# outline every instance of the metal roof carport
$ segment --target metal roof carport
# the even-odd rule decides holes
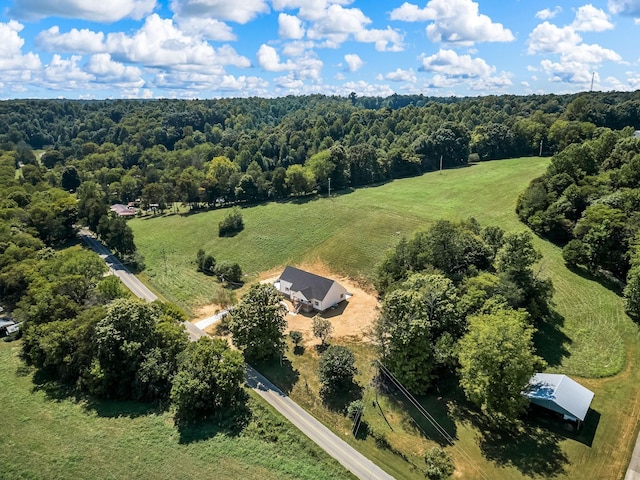
[[[528,388],[523,393],[532,403],[561,414],[566,418],[578,421],[579,424],[584,421],[595,393],[565,375],[559,374],[553,374],[537,373],[530,379]]]

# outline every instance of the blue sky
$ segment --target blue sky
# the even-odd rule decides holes
[[[640,89],[640,0],[569,1],[523,0],[434,0],[418,2],[395,0],[0,0],[0,98],[208,98],[256,96],[269,97],[317,93],[347,95],[353,91],[360,95],[421,94],[439,96],[473,96],[493,94],[570,93],[592,89],[603,91]]]

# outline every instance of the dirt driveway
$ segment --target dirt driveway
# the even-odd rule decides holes
[[[334,274],[323,263],[317,263],[296,265],[296,267],[334,280],[344,286],[351,295],[348,299],[342,302],[334,309],[329,309],[320,315],[331,320],[334,328],[333,338],[349,337],[367,341],[369,332],[377,314],[378,302],[375,295],[364,290],[357,283],[346,277]],[[312,335],[312,322],[315,312],[307,313],[301,312],[297,314],[287,313],[288,331],[295,330],[302,332],[304,336],[304,344],[309,346],[320,342]],[[280,268],[263,273],[260,278],[260,282],[271,283],[278,278],[284,268]],[[290,302],[286,301],[289,311],[293,310]]]
[[[348,337],[368,341],[368,334],[378,312],[378,301],[376,296],[373,292],[369,292],[362,288],[354,281],[346,277],[334,274],[324,264],[317,262],[313,263],[296,265],[296,267],[334,280],[344,286],[351,295],[348,299],[342,302],[334,309],[329,309],[320,315],[331,320],[334,328],[333,338]],[[293,329],[302,332],[304,336],[304,344],[310,346],[320,342],[312,335],[312,319],[315,313],[301,313],[295,314],[290,313],[285,316],[288,322],[287,332]],[[196,318],[192,322],[208,317],[222,310],[221,306],[213,304],[204,306],[196,310]],[[262,273],[259,278],[260,283],[273,283],[285,268],[281,267]],[[290,311],[294,310],[290,302],[286,301]]]

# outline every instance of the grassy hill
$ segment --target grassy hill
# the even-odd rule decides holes
[[[397,180],[381,186],[360,189],[330,198],[318,197],[258,205],[242,209],[245,230],[233,238],[218,238],[217,226],[228,210],[209,211],[195,214],[179,214],[138,219],[131,222],[138,248],[146,257],[148,282],[169,299],[191,312],[193,308],[214,301],[218,287],[214,279],[196,272],[194,261],[197,250],[203,248],[218,259],[238,262],[250,277],[284,264],[319,259],[335,271],[366,282],[370,280],[385,250],[394,245],[399,238],[442,218],[457,220],[473,216],[484,225],[498,225],[509,231],[526,229],[514,212],[516,200],[531,179],[543,173],[550,159],[535,157],[482,163],[465,168],[430,173],[419,177]],[[555,299],[558,316],[556,325],[546,325],[539,336],[544,336],[543,351],[553,367],[561,367],[564,373],[590,377],[608,376],[621,371],[625,362],[624,339],[637,334],[635,326],[627,320],[620,298],[597,283],[573,273],[565,267],[559,248],[536,238],[536,245],[544,255],[539,274],[551,276],[556,288]]]

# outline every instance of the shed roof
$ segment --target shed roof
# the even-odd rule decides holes
[[[587,413],[594,395],[594,393],[585,387],[565,375],[559,374],[553,374],[537,373],[530,379],[528,388],[522,393],[533,403],[564,415],[569,415],[583,421]]]
[[[308,299],[323,300],[335,282],[335,281],[291,266],[287,266],[280,276],[280,279],[292,284],[291,290],[300,292]]]

